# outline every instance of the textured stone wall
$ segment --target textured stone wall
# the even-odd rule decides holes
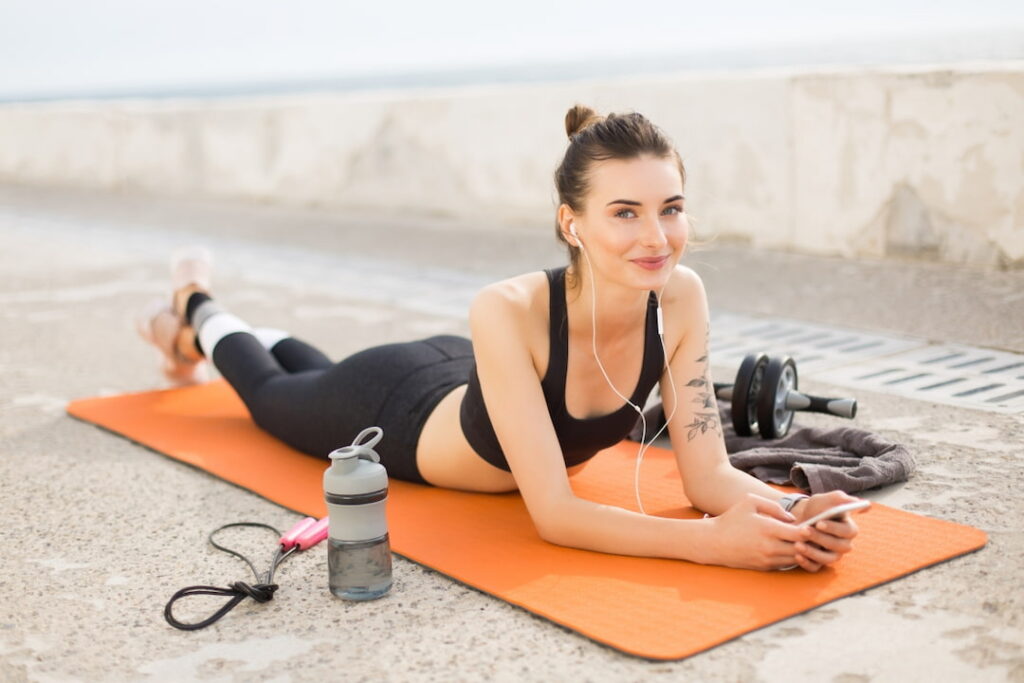
[[[688,168],[688,206],[702,238],[717,236],[750,240],[754,245],[816,253],[871,257],[912,256],[990,267],[1024,267],[1024,63],[936,69],[806,72],[713,73],[601,82],[293,95],[248,99],[68,102],[0,105],[0,181],[251,200],[380,212],[446,215],[483,223],[551,222],[554,205],[551,175],[566,141],[561,120],[567,107],[579,101],[603,110],[635,109],[644,113],[672,134]]]

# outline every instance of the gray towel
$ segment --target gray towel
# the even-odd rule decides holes
[[[732,425],[730,407],[724,403],[720,408],[721,423],[724,430],[726,447],[732,465],[767,483],[795,485],[813,494],[836,490],[851,493],[907,480],[915,469],[914,459],[905,447],[866,430],[849,427],[827,429],[793,426],[787,435],[781,439],[765,440],[758,436],[738,437]],[[645,413],[650,424],[655,423],[654,431],[664,423],[664,415],[659,404]],[[638,429],[629,437],[639,441]]]

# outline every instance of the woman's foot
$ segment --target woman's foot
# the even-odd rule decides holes
[[[171,281],[174,292],[172,298],[172,311],[179,317],[182,322],[187,324],[186,315],[186,309],[189,297],[196,292],[208,293],[210,288],[212,269],[212,256],[207,248],[194,246],[176,250],[172,253],[170,262],[171,268]]]
[[[171,309],[164,299],[156,299],[148,304],[140,313],[136,320],[137,329],[141,337],[154,346],[161,354],[161,368],[165,377],[175,385],[186,385],[206,381],[204,359],[195,347],[194,333]]]
[[[173,291],[170,303],[160,299],[152,301],[141,311],[136,320],[136,326],[140,336],[160,351],[162,372],[167,379],[177,385],[194,384],[208,379],[204,359],[196,346],[196,332],[189,324],[185,316],[188,299],[195,292],[209,292],[212,269],[212,256],[205,247],[192,246],[174,250],[170,260],[171,283]]]

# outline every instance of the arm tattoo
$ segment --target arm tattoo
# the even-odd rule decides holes
[[[713,388],[708,381],[708,341],[710,330],[709,325],[706,332],[704,354],[696,360],[703,365],[700,376],[690,380],[686,386],[697,389],[695,398],[691,401],[701,405],[694,413],[694,421],[685,426],[688,430],[687,441],[693,440],[697,436],[709,432],[720,434],[719,416],[714,399]]]

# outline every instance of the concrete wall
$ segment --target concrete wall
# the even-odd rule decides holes
[[[673,135],[688,167],[688,210],[697,220],[699,237],[736,237],[766,247],[851,256],[910,255],[988,267],[1024,267],[1024,62],[972,67],[828,72],[713,73],[603,82],[296,95],[216,101],[193,100],[68,102],[0,105],[0,181],[195,196],[210,196],[403,214],[441,214],[488,224],[524,221],[551,223],[554,204],[551,176],[565,144],[561,118],[573,102],[585,102],[603,111],[633,109],[643,112]]]

